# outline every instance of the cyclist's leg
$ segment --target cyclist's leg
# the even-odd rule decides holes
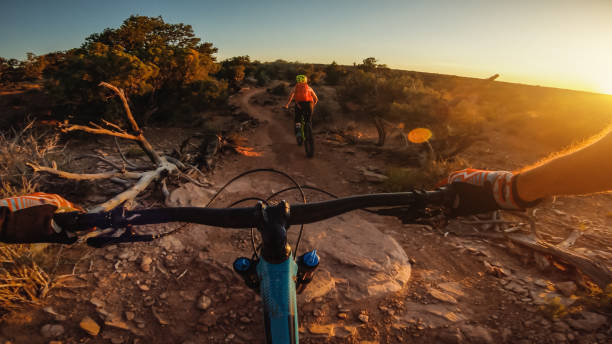
[[[305,123],[308,123],[312,125],[311,119],[312,121],[312,116],[314,109],[314,103],[312,102],[308,102],[304,108],[304,117]]]
[[[298,135],[300,131],[302,115],[302,111],[300,106],[298,102],[295,103],[294,121],[295,125],[294,124],[295,131],[295,133],[296,137]]]

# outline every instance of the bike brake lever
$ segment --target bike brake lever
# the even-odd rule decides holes
[[[93,237],[88,238],[86,242],[88,246],[96,248],[102,248],[110,245],[122,243],[144,242],[148,242],[154,240],[153,235],[134,235],[131,229],[131,226],[127,226],[124,233],[117,237],[112,236],[119,228],[115,228],[109,235],[104,235]]]

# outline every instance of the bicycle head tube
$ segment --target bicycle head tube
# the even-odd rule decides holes
[[[287,236],[288,220],[290,212],[290,204],[283,200],[279,204],[272,206],[265,205],[261,201],[256,207],[261,218],[257,227],[262,236],[263,243],[261,255],[267,262],[275,264],[280,263],[288,259],[291,255],[291,249],[287,242]]]

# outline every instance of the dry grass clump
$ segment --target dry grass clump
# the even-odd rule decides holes
[[[0,132],[0,198],[23,195],[35,192],[38,186],[36,177],[30,172],[24,163],[30,161],[48,164],[47,160],[50,153],[59,150],[58,135],[44,131],[37,132],[32,121],[20,130],[11,129],[7,132]],[[50,278],[44,270],[35,260],[38,251],[45,248],[41,245],[0,245],[0,310],[11,310],[26,304],[37,304],[47,294],[50,284]]]
[[[51,132],[47,130],[38,130],[34,126],[35,122],[31,121],[23,128],[19,130],[12,128],[6,132],[0,132],[0,175],[1,179],[0,192],[0,197],[15,196],[32,192],[36,189],[37,179],[38,177],[26,166],[25,162],[32,162],[47,166],[51,165],[48,159],[51,154],[60,151],[59,138],[59,134],[55,132]]]
[[[33,252],[29,245],[2,245],[0,249],[0,309],[11,310],[19,307],[25,304],[39,304],[41,299],[45,297],[49,289],[50,283],[50,279],[47,273],[34,261]]]
[[[419,167],[402,167],[390,168],[386,173],[389,178],[384,183],[383,188],[388,192],[397,192],[408,191],[415,188],[420,188],[431,189],[444,178],[448,176],[451,172],[463,169],[468,165],[466,161],[462,159],[456,158],[452,160],[436,160],[430,159],[425,162],[423,166]]]

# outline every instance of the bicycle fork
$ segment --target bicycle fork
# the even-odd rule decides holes
[[[294,260],[290,247],[287,243],[286,230],[287,226],[286,221],[289,214],[289,204],[283,201],[279,205],[269,207],[260,203],[257,208],[261,214],[261,223],[258,228],[262,235],[263,243],[260,257],[252,259],[241,257],[234,260],[233,269],[241,276],[248,287],[260,293],[264,306],[264,319],[266,330],[266,342],[272,344],[299,343],[296,291],[301,293],[312,279],[315,271],[319,264],[319,258],[315,250],[308,252]]]

